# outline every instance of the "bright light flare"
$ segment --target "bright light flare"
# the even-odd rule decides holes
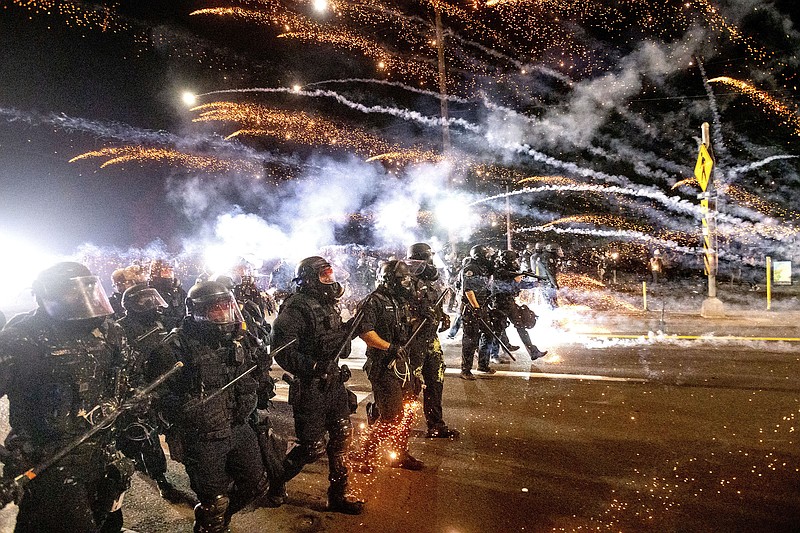
[[[469,207],[469,203],[465,198],[455,197],[444,198],[440,201],[434,210],[437,221],[450,232],[461,234],[466,233],[468,234],[474,226],[476,221],[476,216]]]
[[[0,249],[6,250],[6,255],[0,265],[0,279],[4,280],[0,287],[0,310],[4,311],[9,319],[14,314],[32,309],[35,305],[30,290],[33,281],[39,272],[65,258],[47,253],[31,244],[8,234],[0,233]]]
[[[323,13],[329,10],[329,2],[326,0],[313,0],[313,9],[318,13]]]
[[[188,91],[184,91],[181,96],[181,98],[184,104],[190,107],[196,106],[197,102],[197,96],[192,92]]]

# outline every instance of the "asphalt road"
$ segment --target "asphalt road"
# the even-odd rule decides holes
[[[534,363],[517,351],[519,362],[497,366],[499,373],[469,382],[457,378],[461,343],[447,340],[444,346],[449,367],[445,385],[445,419],[463,434],[458,441],[424,439],[420,411],[410,446],[411,453],[426,463],[426,470],[415,472],[382,468],[369,476],[354,474],[353,486],[367,501],[365,513],[355,517],[324,512],[328,464],[322,458],[289,483],[289,503],[279,509],[259,509],[234,516],[234,532],[276,531],[479,532],[531,531],[786,532],[800,530],[800,450],[796,444],[800,393],[798,344],[792,341],[681,339],[655,334],[635,338],[633,319],[618,323],[616,329],[626,329],[624,338],[614,337],[608,326],[578,331],[565,321],[551,328],[541,324],[540,345],[551,353]],[[187,504],[174,506],[161,500],[154,485],[138,474],[126,498],[126,526],[140,532],[192,531],[191,495],[182,466],[170,461],[168,476],[186,491]],[[282,385],[272,415],[279,433],[292,436],[291,414]],[[362,400],[354,421],[362,422],[370,388],[362,371],[356,370],[350,384]],[[15,509],[11,506],[0,513],[0,531],[11,531]],[[363,364],[363,343],[355,341],[356,352],[348,363],[355,370]],[[764,332],[752,327],[731,327],[740,337]]]

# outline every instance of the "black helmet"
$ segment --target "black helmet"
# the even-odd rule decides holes
[[[427,261],[432,261],[432,257],[435,253],[430,246],[426,243],[415,243],[408,247],[406,255],[407,259],[411,259]]]
[[[498,254],[495,260],[495,266],[513,272],[519,271],[520,268],[519,255],[515,250],[504,250]]]
[[[344,292],[343,286],[336,281],[333,267],[326,259],[320,256],[311,256],[300,261],[297,265],[293,281],[297,284],[298,290],[315,292],[328,298],[335,300],[341,298]]]
[[[114,314],[113,310],[98,277],[93,275],[85,265],[74,262],[60,262],[41,272],[34,282],[32,288],[39,304],[52,319],[67,321],[83,320],[101,317]]]
[[[228,290],[233,291],[234,287],[235,287],[235,283],[232,277],[225,275],[221,275],[216,277],[215,281],[225,286]]]
[[[398,296],[405,297],[412,296],[413,284],[408,266],[401,260],[391,260],[381,264],[377,273],[377,282]]]
[[[471,248],[469,253],[470,257],[474,260],[486,262],[490,260],[492,254],[492,250],[488,247],[483,245],[476,245]]]
[[[186,300],[186,313],[196,324],[215,329],[222,333],[234,333],[241,329],[241,325],[244,321],[238,305],[232,293],[221,283],[214,281],[208,281],[194,285],[189,291]]]
[[[435,253],[427,243],[417,243],[410,246],[407,251],[407,265],[410,269],[412,274],[428,281],[436,281],[439,277],[439,273],[433,262],[433,256]],[[418,265],[408,264],[414,262],[420,263]]]
[[[169,307],[155,288],[149,287],[145,284],[138,284],[125,290],[122,296],[121,305],[126,312],[140,314],[157,313],[160,309]]]

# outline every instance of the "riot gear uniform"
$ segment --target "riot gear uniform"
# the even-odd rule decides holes
[[[362,510],[363,503],[347,495],[348,471],[346,459],[352,435],[350,416],[354,411],[355,395],[346,389],[345,384],[350,375],[346,365],[339,367],[338,358],[350,356],[349,326],[342,322],[338,301],[341,294],[338,284],[333,277],[331,265],[322,257],[314,256],[302,260],[298,265],[295,278],[297,291],[286,298],[273,325],[274,343],[278,347],[297,341],[276,355],[277,362],[295,377],[290,385],[289,402],[292,406],[298,445],[289,452],[283,464],[284,478],[270,487],[270,495],[274,505],[280,505],[285,500],[285,483],[297,475],[303,467],[327,453],[329,467],[328,510],[358,515]],[[325,444],[325,432],[329,437]]]
[[[156,290],[144,284],[138,284],[126,290],[122,297],[122,305],[126,315],[117,322],[123,329],[133,352],[134,368],[133,374],[138,382],[132,385],[141,386],[154,377],[149,368],[149,363],[155,358],[162,358],[162,351],[168,349],[161,343],[167,333],[161,318],[161,312],[167,305]],[[118,424],[123,431],[116,443],[119,449],[135,462],[137,469],[146,472],[157,484],[161,496],[169,501],[179,501],[180,497],[178,492],[166,478],[167,464],[165,455],[160,442],[159,420],[150,413],[132,411],[123,415]]]
[[[413,295],[413,282],[406,264],[397,260],[391,260],[381,265],[377,279],[379,286],[358,305],[363,317],[358,329],[359,335],[367,345],[365,370],[372,386],[378,413],[375,425],[371,426],[362,451],[362,458],[369,469],[382,440],[392,436],[395,455],[390,465],[413,470],[420,470],[424,465],[409,454],[407,450],[412,418],[404,415],[405,404],[414,400],[414,392],[410,366],[404,346],[411,335],[411,317],[409,300]]]
[[[114,291],[109,298],[111,304],[114,311],[115,318],[119,319],[125,315],[122,305],[122,294],[129,288],[137,284],[146,283],[146,276],[140,265],[130,265],[130,266],[114,270],[112,274],[112,280]]]
[[[36,311],[17,318],[0,333],[0,395],[8,395],[11,432],[4,443],[9,453],[4,459],[4,477],[12,478],[49,458],[102,420],[104,410],[124,402],[130,395],[129,373],[130,357],[122,329],[109,319],[113,312],[100,282],[83,264],[66,262],[57,264],[41,273],[32,286],[39,305]],[[61,459],[56,467],[47,469],[30,482],[20,502],[15,532],[103,531],[120,531],[122,525],[121,496],[129,485],[133,465],[115,449],[115,430],[109,429],[97,433]]]
[[[471,250],[469,259],[462,268],[460,275],[460,283],[462,290],[462,322],[463,326],[462,349],[461,378],[469,380],[475,379],[471,372],[474,359],[475,351],[478,350],[478,371],[491,374],[495,371],[489,367],[490,357],[490,338],[485,330],[487,326],[491,327],[488,305],[489,301],[489,288],[492,272],[492,266],[489,260],[491,250],[481,245],[475,245]],[[470,294],[475,301],[471,301]]]
[[[423,261],[425,266],[416,277],[415,297],[411,307],[412,316],[416,322],[426,321],[412,343],[410,358],[415,376],[424,383],[423,393],[423,409],[428,429],[427,436],[431,438],[457,438],[459,434],[458,430],[450,429],[443,420],[442,405],[442,397],[445,368],[444,356],[438,336],[438,332],[448,329],[450,325],[449,316],[444,312],[441,301],[437,303],[440,293],[435,283],[439,276],[432,259],[433,251],[427,243],[418,243],[408,247],[407,258],[411,260]]]
[[[559,288],[557,280],[558,265],[559,257],[564,256],[560,246],[551,243],[546,245],[542,253],[538,256],[537,265],[537,270],[542,279],[540,287],[545,304],[551,309],[558,307],[557,298],[557,292]]]
[[[164,341],[172,353],[163,365],[168,368],[178,359],[185,364],[184,370],[168,383],[168,391],[160,398],[160,406],[166,419],[172,425],[166,437],[173,456],[184,463],[192,487],[200,502],[195,508],[195,532],[225,532],[232,515],[253,500],[266,493],[268,482],[265,474],[256,433],[247,422],[256,407],[258,382],[252,374],[247,375],[208,401],[204,399],[219,390],[254,365],[250,351],[241,341],[242,317],[232,294],[218,282],[206,282],[194,286],[189,292],[186,303],[187,315],[180,327],[173,330]]]
[[[162,260],[156,260],[151,264],[149,285],[157,290],[168,305],[163,314],[164,320],[168,329],[178,326],[185,315],[185,310],[184,303],[187,296],[186,292],[181,286],[179,280],[175,278],[173,268]]]
[[[528,329],[533,328],[536,322],[536,314],[526,306],[517,304],[516,299],[522,289],[530,287],[525,280],[519,278],[520,265],[518,255],[515,251],[506,250],[499,255],[495,265],[492,287],[491,306],[494,311],[502,315],[503,326],[500,336],[505,335],[505,328],[508,319],[516,329],[531,359],[534,360],[544,356],[547,352],[540,351],[531,341]]]

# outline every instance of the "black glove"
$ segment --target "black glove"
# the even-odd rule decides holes
[[[405,349],[402,345],[391,343],[387,351],[390,359],[390,366],[392,362],[396,362],[396,366],[402,363],[408,363],[408,355]]]
[[[438,329],[438,332],[443,332],[447,330],[451,327],[451,321],[449,315],[445,313],[443,313],[440,321],[440,325]]]

